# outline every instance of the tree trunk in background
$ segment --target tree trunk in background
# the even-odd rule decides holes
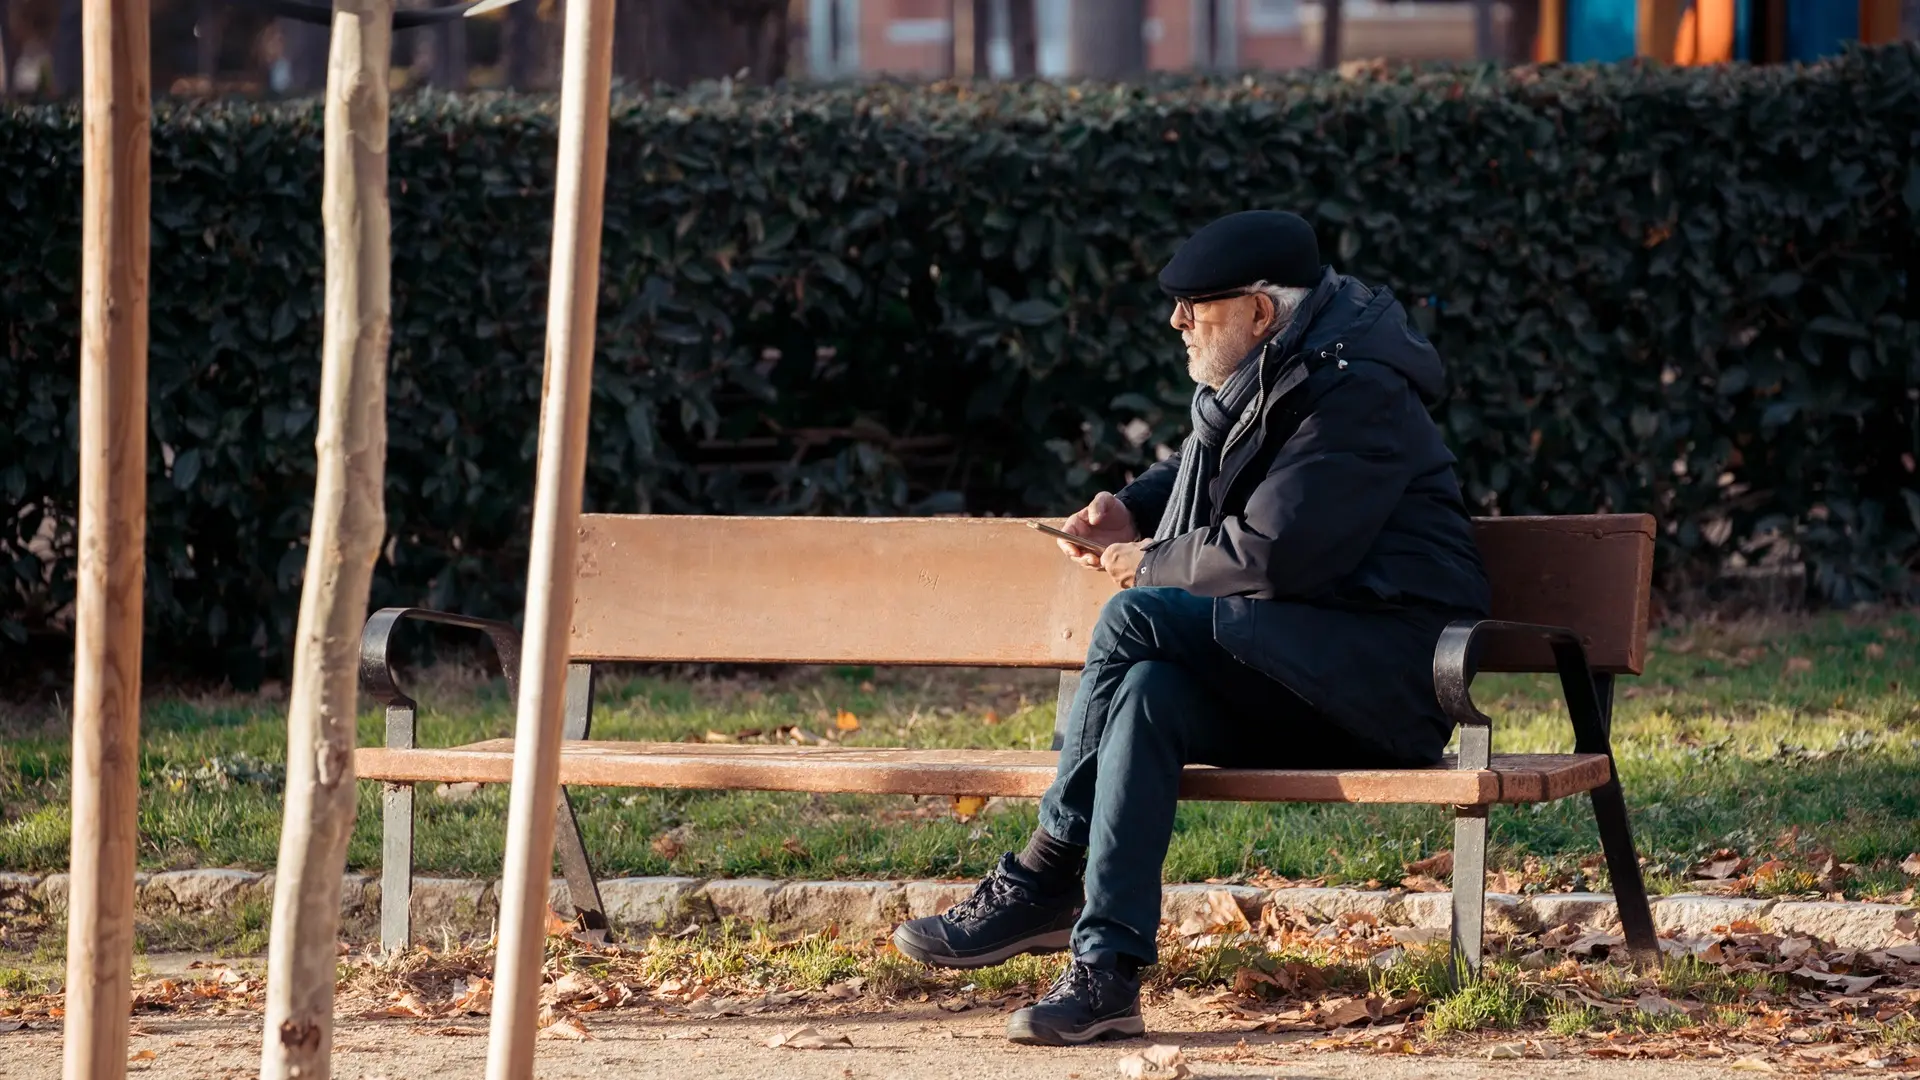
[[[1012,73],[1017,78],[1031,78],[1037,73],[1037,31],[1034,0],[1008,0],[1007,6],[1009,22],[1008,36],[1012,58]]]
[[[1533,63],[1536,58],[1536,41],[1540,28],[1541,0],[1510,0],[1509,6],[1510,16],[1506,38],[1505,54],[1509,62],[1517,64]]]
[[[1124,79],[1145,71],[1144,0],[1075,0],[1072,11],[1070,34],[1070,70],[1076,76],[1105,80]]]
[[[972,33],[971,48],[973,75],[977,78],[988,78],[992,75],[990,60],[990,44],[995,35],[994,6],[993,0],[970,0],[972,9]]]
[[[310,536],[294,644],[283,821],[275,877],[260,1078],[322,1080],[329,1076],[342,878],[356,811],[354,766],[359,638],[385,527],[386,377],[390,331],[390,217],[387,156],[393,0],[336,0],[325,104],[322,217],[325,252],[324,324],[316,439],[316,474]]]
[[[290,95],[302,95],[316,92],[323,84],[327,62],[329,35],[328,28],[288,19],[280,19],[278,23],[285,49],[289,77],[285,92]]]
[[[81,90],[82,69],[81,0],[60,0],[52,59],[54,94],[60,97],[77,96]]]
[[[10,30],[10,0],[0,0],[0,96],[6,96],[10,93],[13,41]]]
[[[1473,12],[1476,59],[1482,61],[1493,61],[1499,59],[1499,50],[1495,40],[1494,25],[1493,0],[1474,0]]]
[[[198,77],[207,81],[209,92],[217,73],[221,39],[219,6],[215,0],[197,0],[195,21],[196,39],[196,59],[195,72]]]
[[[1342,25],[1342,7],[1341,0],[1322,0],[1323,21],[1322,28],[1323,35],[1320,65],[1323,69],[1336,69],[1340,63],[1342,47],[1341,35]]]
[[[736,0],[721,6],[710,0],[635,0],[632,21],[638,32],[636,79],[646,83],[659,82],[680,87],[699,80],[729,77],[745,69],[748,78],[757,83],[770,83],[785,76],[787,54],[787,6],[783,0]]]
[[[468,72],[466,27],[463,20],[457,19],[437,24],[433,30],[432,82],[435,87],[450,91],[459,91],[467,88]]]
[[[506,8],[503,46],[506,84],[512,89],[525,91],[531,88],[538,64],[540,39],[540,29],[534,0],[523,0]]]

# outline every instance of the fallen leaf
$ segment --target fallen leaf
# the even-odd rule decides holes
[[[362,1014],[362,1019],[397,1018],[424,1018],[430,1015],[430,1010],[418,1000],[411,992],[403,994],[392,1003],[382,1008],[374,1009]]]
[[[1516,1043],[1501,1043],[1489,1047],[1485,1056],[1490,1060],[1516,1060],[1524,1057],[1524,1047]]]
[[[1336,1028],[1379,1019],[1383,1014],[1382,1001],[1377,997],[1370,997],[1352,999],[1337,1007],[1321,1018],[1321,1026],[1327,1028]]]
[[[556,1021],[542,1029],[541,1033],[544,1037],[565,1039],[573,1041],[589,1041],[592,1037],[577,1020],[563,1018]]]
[[[1920,944],[1909,944],[1905,945],[1893,946],[1880,951],[1896,960],[1906,963],[1915,964],[1920,964]]]
[[[1402,888],[1410,892],[1423,893],[1437,893],[1450,891],[1450,887],[1433,877],[1422,874],[1410,874],[1401,881]]]
[[[1190,1075],[1190,1068],[1184,1055],[1176,1045],[1155,1044],[1142,1051],[1126,1055],[1119,1060],[1117,1066],[1121,1076],[1133,1080],[1182,1080]]]
[[[654,852],[662,858],[670,861],[676,858],[683,851],[683,844],[670,832],[659,834],[652,842],[651,847]]]
[[[840,710],[835,720],[836,727],[839,731],[846,732],[858,731],[862,725],[854,713],[844,710]]]
[[[1450,849],[1441,851],[1427,858],[1406,864],[1404,870],[1413,875],[1446,876],[1452,874],[1454,857]]]
[[[764,1044],[769,1048],[813,1049],[852,1048],[852,1043],[846,1035],[829,1035],[812,1026],[804,1026],[771,1038]]]
[[[809,853],[806,847],[801,843],[797,837],[790,836],[783,840],[781,846],[783,850],[799,858],[805,859],[809,857]]]
[[[960,821],[964,822],[969,820],[980,813],[988,800],[983,796],[968,795],[964,796],[953,796],[952,801],[953,812]]]
[[[604,992],[602,986],[588,975],[575,971],[570,971],[563,974],[548,987],[555,1001],[562,1003],[576,1001],[583,998],[597,998]]]
[[[1739,1071],[1749,1071],[1767,1073],[1774,1073],[1779,1070],[1764,1058],[1757,1056],[1750,1056],[1737,1059],[1725,1067],[1729,1069]]]
[[[1796,656],[1788,659],[1785,666],[1785,673],[1794,674],[1810,671],[1814,666],[1812,660],[1805,657]]]
[[[1804,966],[1791,973],[1791,977],[1851,995],[1860,993],[1880,980],[1882,976],[1849,976],[1820,971]]]
[[[1212,931],[1226,933],[1251,933],[1252,927],[1232,893],[1222,890],[1208,890],[1205,896],[1208,922]]]
[[[477,977],[469,983],[465,992],[452,1001],[451,1007],[455,1012],[474,1014],[486,1014],[490,1012],[492,989],[491,980],[483,977]]]
[[[822,992],[829,998],[843,1001],[854,1000],[859,996],[865,980],[859,977],[828,984]]]
[[[1001,717],[997,710],[989,708],[986,712],[983,718],[983,723],[987,726],[991,726],[998,725],[1001,721]]]
[[[1902,872],[1911,876],[1920,876],[1920,853],[1909,854],[1899,865]]]
[[[709,743],[718,743],[729,744],[737,741],[734,736],[711,729],[705,732],[704,740]]]
[[[15,1020],[0,1020],[0,1033],[10,1033],[22,1029],[25,1025],[23,1021]]]
[[[129,1062],[148,1061],[157,1059],[157,1053],[150,1049],[145,1049],[134,1053],[128,1058]]]
[[[1747,860],[1736,856],[1705,862],[1692,869],[1695,878],[1708,880],[1724,880],[1734,877],[1744,866]]]
[[[1686,1010],[1671,1000],[1657,994],[1645,994],[1636,999],[1636,1007],[1639,1012],[1652,1016],[1660,1016],[1678,1014],[1685,1014]]]
[[[1408,1012],[1424,1003],[1424,997],[1416,990],[1403,997],[1386,1002],[1382,1010],[1383,1016],[1396,1016]]]
[[[1566,946],[1566,951],[1575,955],[1590,956],[1603,947],[1609,949],[1624,944],[1625,939],[1622,935],[1596,931],[1585,934]]]
[[[1864,651],[1869,660],[1877,661],[1885,657],[1885,646],[1877,642],[1867,644]]]

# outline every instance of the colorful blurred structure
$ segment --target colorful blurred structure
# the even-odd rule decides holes
[[[1741,60],[1753,62],[1808,61],[1835,54],[1849,42],[1882,43],[1902,37],[1903,5],[1899,0],[1542,0],[1541,31],[1536,55],[1541,60],[1614,61],[1641,55],[1686,65]]]

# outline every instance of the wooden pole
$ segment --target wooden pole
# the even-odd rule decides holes
[[[288,728],[287,782],[274,892],[261,1068],[262,1080],[329,1076],[341,884],[357,807],[352,757],[356,738],[358,648],[373,571],[384,536],[385,380],[390,330],[390,224],[387,159],[392,0],[335,0],[325,97],[322,214],[326,262],[322,376],[317,420],[315,497],[296,636]]]
[[[516,725],[514,763],[503,874],[495,984],[487,1072],[487,1080],[532,1080],[555,824],[559,760],[591,385],[608,128],[613,0],[570,0],[566,8],[544,383]]]
[[[1541,63],[1555,63],[1564,61],[1567,55],[1566,0],[1540,0],[1537,36],[1535,46],[1535,59]]]
[[[147,0],[85,0],[81,25],[83,88],[83,235],[81,325],[79,565],[75,614],[76,631],[64,1068],[65,1080],[119,1080],[126,1072],[130,1004],[138,785],[146,485],[150,118],[149,10]]]

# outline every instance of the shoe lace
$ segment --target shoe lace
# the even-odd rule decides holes
[[[958,922],[977,922],[989,916],[1006,901],[1019,901],[1024,899],[1018,886],[997,872],[984,878],[972,893],[949,910],[948,917]]]
[[[1094,996],[1094,976],[1092,967],[1076,961],[1070,961],[1040,1000],[1041,1003],[1051,1003],[1078,998],[1089,999]]]

